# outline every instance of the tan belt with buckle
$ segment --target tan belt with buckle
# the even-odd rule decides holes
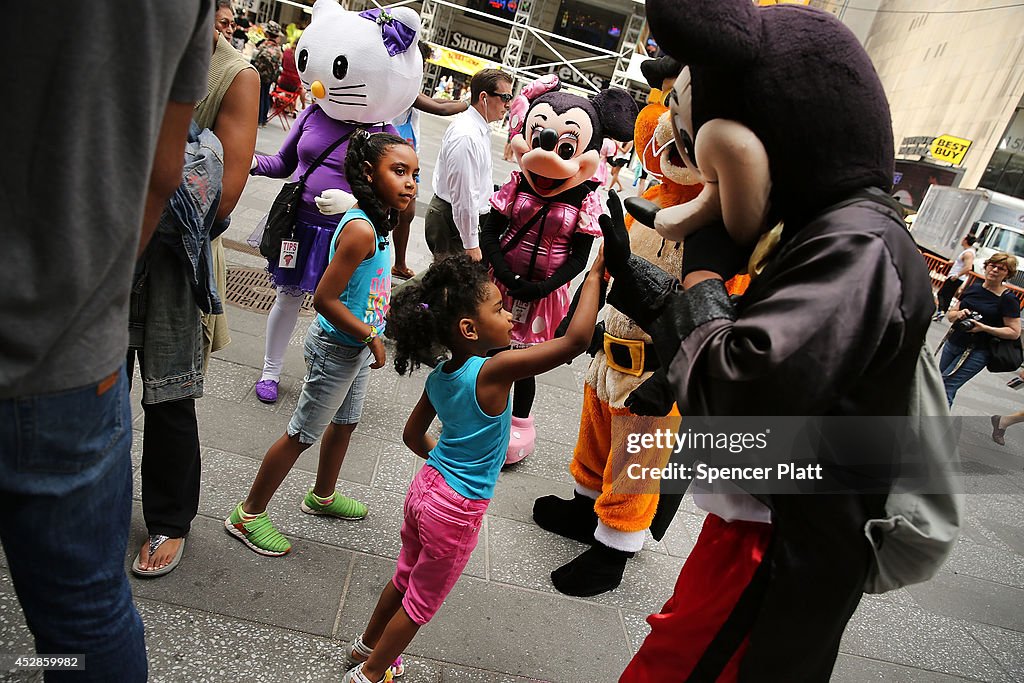
[[[622,373],[638,377],[642,375],[645,370],[646,352],[646,344],[641,340],[619,338],[605,332],[603,340],[603,346],[605,353],[606,364],[611,368]],[[625,354],[615,347],[624,348],[628,353],[631,365],[627,366],[620,363],[618,359],[624,360]]]

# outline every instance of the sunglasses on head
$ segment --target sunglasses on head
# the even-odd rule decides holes
[[[510,93],[486,93],[491,96],[500,98],[502,102],[507,103],[513,99],[513,95]]]

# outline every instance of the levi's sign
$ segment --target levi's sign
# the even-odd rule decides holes
[[[453,49],[480,56],[488,60],[501,61],[507,48],[468,36],[459,32],[453,32],[448,39]],[[586,87],[590,85],[568,66],[564,65],[552,65],[544,68],[546,73],[555,73],[563,83],[571,83]],[[584,72],[596,88],[601,89],[606,88],[608,81],[608,77],[588,72]],[[519,68],[529,69],[532,64],[545,63],[551,60],[540,55],[533,55],[530,65],[523,65]],[[463,73],[475,73],[464,70]],[[448,68],[454,68],[443,64]]]

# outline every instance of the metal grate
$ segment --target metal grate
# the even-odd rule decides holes
[[[258,257],[263,258],[263,257],[258,248],[252,246],[245,242],[241,242],[225,238],[223,240],[223,244],[225,248]]]
[[[275,290],[272,286],[269,274],[263,269],[235,266],[229,266],[227,270],[226,285],[226,298],[227,302],[244,309],[267,313],[271,310],[276,296]],[[313,312],[313,303],[311,294],[306,294],[301,309],[307,312]]]

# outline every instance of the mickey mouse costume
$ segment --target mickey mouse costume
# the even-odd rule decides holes
[[[616,280],[608,299],[648,331],[668,374],[652,376],[633,396],[672,392],[682,415],[906,416],[919,375],[934,380],[935,366],[923,349],[932,303],[926,267],[889,198],[894,152],[889,110],[880,81],[858,40],[830,14],[797,5],[756,7],[748,0],[647,0],[647,19],[660,48],[686,66],[676,81],[670,104],[676,142],[688,165],[701,173],[706,186],[695,200],[656,212],[653,226],[665,238],[685,240],[681,285],[629,252],[624,226],[611,226],[605,233],[605,262]],[[815,454],[826,475],[804,494],[757,494],[772,516],[769,536],[753,537],[741,526],[724,527],[711,515],[662,615],[651,616],[652,631],[620,681],[828,681],[843,632],[875,570],[882,541],[870,533],[874,519],[886,519],[898,445],[884,433],[822,431]],[[738,303],[730,301],[722,281],[746,267],[752,244],[779,221],[784,225],[780,244]],[[725,609],[698,601],[722,589],[735,601]],[[941,564],[942,554],[922,568],[920,581]],[[630,208],[639,221],[651,221],[650,210]],[[865,452],[876,467],[863,467]],[[749,571],[732,571],[741,562]]]

